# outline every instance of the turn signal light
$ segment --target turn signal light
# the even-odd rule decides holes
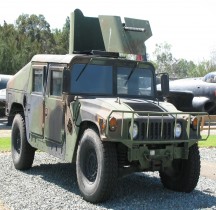
[[[196,130],[197,130],[198,123],[198,119],[195,117],[194,117],[191,122],[192,126],[193,129]]]
[[[104,132],[106,127],[106,123],[105,122],[102,118],[98,118],[98,123],[100,127],[102,133],[103,132]]]
[[[115,117],[112,117],[109,122],[109,128],[111,131],[115,131],[117,127],[117,121]]]

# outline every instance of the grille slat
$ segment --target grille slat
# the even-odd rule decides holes
[[[142,134],[141,136],[143,140],[168,140],[172,139],[173,133],[173,122],[164,122],[163,125],[162,137],[161,135],[162,123],[160,122],[150,122],[149,124],[149,128],[148,137],[147,134],[147,123],[142,123]]]

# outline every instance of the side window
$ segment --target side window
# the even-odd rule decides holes
[[[53,71],[55,70],[51,71],[51,80],[50,95],[57,96],[61,96],[62,94],[62,72],[60,71]]]
[[[41,93],[42,95],[43,89],[43,70],[41,69],[33,69],[33,86],[32,91],[37,93]]]

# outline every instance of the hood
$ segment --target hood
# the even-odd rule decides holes
[[[81,109],[81,114],[82,120],[86,120],[93,117],[94,119],[91,120],[95,120],[95,116],[99,116],[105,119],[106,119],[112,110],[127,111],[144,111],[165,112],[175,112],[177,111],[175,107],[171,104],[166,102],[161,102],[159,103],[154,101],[148,100],[137,99],[107,98],[90,98],[86,99],[82,98],[84,99],[79,99],[81,106],[80,111]],[[124,116],[127,117],[127,115],[131,116],[131,114],[125,114]],[[119,117],[122,117],[121,113],[118,113]],[[145,114],[140,114],[138,115],[142,116]]]
[[[84,99],[79,99],[81,106],[80,111],[81,109],[82,120],[85,119],[89,119],[92,115],[96,116],[97,115],[105,119],[106,119],[112,110],[130,111],[134,111],[124,103],[123,104],[121,99],[119,100],[116,98],[86,98]]]

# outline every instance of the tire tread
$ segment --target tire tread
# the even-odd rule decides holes
[[[182,160],[184,165],[183,166],[183,170],[181,176],[179,176],[176,180],[175,177],[168,176],[165,172],[161,171],[159,172],[162,184],[163,184],[165,188],[176,191],[189,193],[189,192],[193,191],[197,184],[199,179],[200,173],[200,158],[199,151],[197,143],[196,143],[189,148],[189,155],[187,160]]]

